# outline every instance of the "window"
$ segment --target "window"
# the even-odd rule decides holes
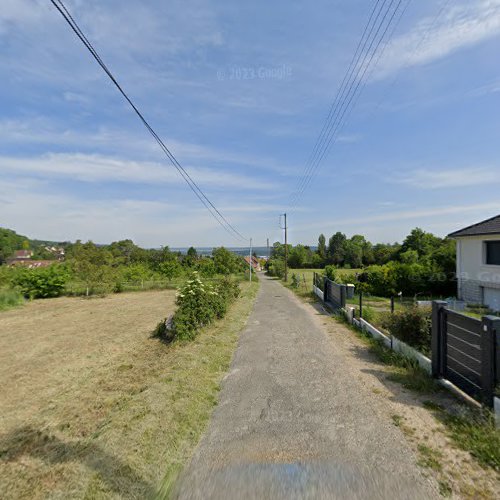
[[[500,241],[485,241],[486,249],[486,264],[491,265],[500,265]]]

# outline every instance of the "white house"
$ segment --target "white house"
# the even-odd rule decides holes
[[[457,272],[458,298],[470,303],[480,303],[486,305],[495,311],[500,311],[500,214],[494,217],[449,234],[450,238],[456,239],[457,259]]]

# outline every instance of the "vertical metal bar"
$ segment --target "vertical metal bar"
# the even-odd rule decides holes
[[[360,291],[359,296],[359,311],[360,319],[362,318],[363,308],[363,295],[362,291]]]
[[[438,378],[443,375],[443,365],[442,338],[444,334],[443,329],[442,313],[440,312],[446,307],[447,303],[443,301],[433,301],[432,306],[432,322],[431,339],[432,361],[432,373],[433,377]]]
[[[481,351],[481,398],[484,404],[493,408],[493,398],[495,386],[495,361],[496,333],[500,328],[500,318],[493,316],[485,316],[482,320]]]
[[[390,300],[391,314],[395,313],[394,312],[395,306],[394,296],[391,296]]]

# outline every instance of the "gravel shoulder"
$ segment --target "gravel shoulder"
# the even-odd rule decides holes
[[[262,276],[260,289],[253,311],[241,336],[231,369],[224,382],[219,401],[208,429],[191,463],[179,481],[174,496],[184,498],[433,498],[439,497],[435,482],[424,475],[417,465],[417,456],[400,429],[392,424],[383,401],[364,380],[359,368],[351,362],[355,354],[341,342],[336,341],[337,336],[346,336],[342,325],[335,325],[310,305],[304,304],[277,281]],[[336,330],[333,338],[329,328]],[[332,323],[327,329],[325,320]]]

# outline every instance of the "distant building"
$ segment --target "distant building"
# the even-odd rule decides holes
[[[248,263],[246,264],[250,264],[251,262],[252,268],[256,271],[261,271],[262,269],[260,262],[256,257],[252,256],[250,261],[250,257],[245,255],[244,260]]]
[[[63,261],[65,257],[65,252],[64,248],[60,247],[48,246],[44,246],[45,250],[50,253],[54,255],[58,261]]]
[[[13,261],[20,261],[27,260],[31,259],[33,255],[33,251],[31,250],[16,250],[14,254]]]
[[[458,292],[458,298],[470,303],[479,303],[487,306],[495,311],[500,311],[500,215],[491,218],[454,232],[447,236],[456,240],[456,264]]]

